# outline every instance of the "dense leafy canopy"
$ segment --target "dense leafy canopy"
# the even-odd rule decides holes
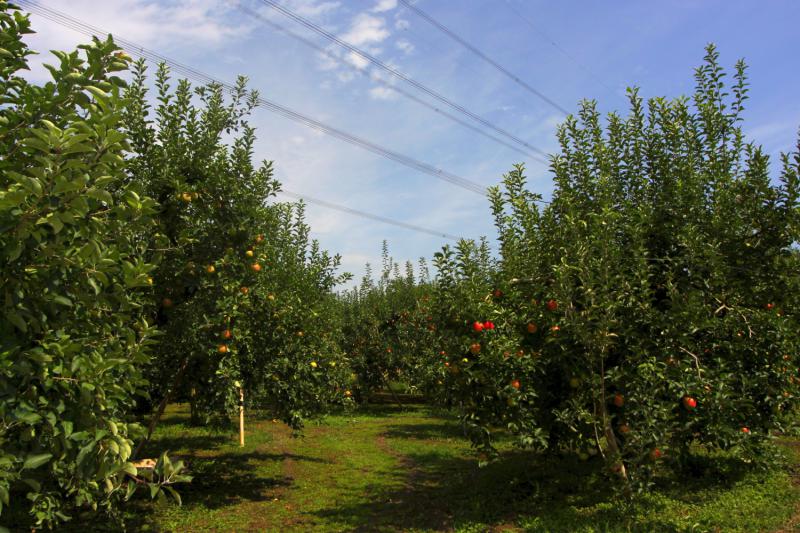
[[[159,202],[158,225],[150,236],[149,259],[159,265],[154,273],[155,323],[163,333],[148,372],[153,399],[189,397],[197,422],[232,412],[238,403],[240,387],[245,390],[248,404],[268,408],[291,425],[299,428],[302,418],[323,409],[328,402],[344,400],[340,389],[349,377],[338,343],[338,327],[330,310],[335,302],[330,290],[344,278],[335,273],[340,262],[309,239],[302,204],[267,203],[280,186],[273,178],[271,163],[252,164],[254,131],[245,120],[257,101],[257,93],[247,93],[243,77],[227,104],[221,86],[213,85],[194,89],[183,79],[171,90],[168,70],[162,65],[156,75],[156,106],[150,110],[144,63],[137,63],[126,99],[125,127],[133,148],[127,165],[130,179]]]
[[[340,344],[332,288],[347,277],[336,273],[340,261],[310,240],[302,204],[267,203],[278,189],[269,162],[257,167],[252,162],[254,131],[244,120],[256,101],[242,79],[227,104],[221,86],[192,88],[183,80],[171,91],[167,69],[161,66],[156,77],[156,104],[152,118],[143,63],[134,64],[130,85],[119,74],[129,70],[130,58],[109,39],[83,46],[73,53],[54,52],[59,64],[49,68],[53,81],[39,87],[18,76],[30,52],[21,39],[31,28],[25,15],[0,2],[2,94],[0,138],[4,151],[0,197],[0,275],[3,297],[0,331],[0,505],[21,509],[27,500],[35,522],[52,524],[73,517],[72,511],[102,508],[111,513],[140,486],[150,486],[150,496],[177,495],[171,484],[190,479],[163,454],[153,469],[137,470],[132,461],[149,435],[136,421],[158,402],[189,397],[199,422],[231,413],[242,389],[250,405],[269,409],[293,427],[332,404],[347,404],[346,388],[351,378]],[[150,431],[161,412],[156,410]]]
[[[738,63],[730,95],[725,88],[715,49],[709,47],[705,64],[696,71],[697,90],[692,100],[654,98],[646,103],[632,90],[628,117],[610,114],[604,127],[593,102],[588,102],[558,130],[561,152],[551,160],[557,188],[548,206],[525,188],[524,169],[518,165],[490,195],[500,241],[499,258],[492,262],[482,247],[466,242],[437,254],[434,298],[440,341],[426,350],[430,363],[442,365],[447,403],[458,405],[474,443],[490,456],[497,431],[517,433],[520,445],[604,455],[615,472],[641,489],[661,459],[680,465],[688,459],[692,443],[731,449],[752,460],[758,457],[766,440],[796,404],[798,389],[797,255],[800,152],[782,156],[782,172],[773,184],[768,157],[741,133],[741,113],[748,94],[744,64]]]
[[[0,0],[0,292],[0,508],[30,511],[33,523],[53,525],[81,511],[104,509],[111,514],[141,486],[153,497],[178,496],[171,484],[190,479],[163,453],[153,469],[137,469],[133,464],[168,401],[189,400],[194,423],[227,422],[243,393],[247,403],[299,429],[306,417],[360,400],[395,381],[458,413],[483,462],[491,460],[497,436],[512,434],[522,447],[603,456],[624,492],[646,488],[658,467],[687,465],[695,445],[732,450],[746,460],[764,460],[771,434],[796,407],[800,391],[798,343],[800,149],[781,158],[779,176],[771,179],[771,159],[742,133],[742,112],[748,95],[744,64],[739,63],[729,90],[713,46],[698,70],[694,98],[644,100],[632,89],[628,116],[610,114],[604,122],[591,101],[559,128],[560,153],[551,159],[556,188],[549,204],[527,189],[523,166],[516,166],[489,195],[500,243],[494,256],[487,240],[461,242],[434,255],[435,278],[429,279],[425,260],[401,272],[384,245],[382,270],[376,283],[368,273],[359,287],[338,296],[332,291],[349,276],[338,274],[339,261],[310,238],[302,204],[275,202],[278,185],[269,162],[253,163],[255,132],[246,120],[259,99],[241,78],[230,95],[219,85],[192,88],[184,79],[172,87],[168,69],[161,65],[150,88],[143,62],[135,63],[109,39],[96,40],[72,53],[56,52],[51,81],[39,87],[20,76],[30,53],[22,38],[31,31],[27,17]],[[149,431],[138,424],[150,416]]]
[[[2,105],[0,109],[0,143],[2,147],[0,202],[0,285],[3,295],[0,328],[0,503],[21,507],[26,497],[37,522],[65,519],[64,509],[71,506],[113,509],[117,501],[128,497],[135,484],[124,481],[138,472],[129,461],[138,426],[126,416],[146,384],[139,369],[148,359],[155,332],[146,315],[153,265],[147,261],[142,237],[151,227],[157,204],[126,178],[124,154],[129,145],[120,130],[122,93],[126,84],[114,74],[128,68],[127,59],[111,41],[96,41],[71,53],[55,53],[59,64],[48,67],[53,80],[40,87],[17,75],[31,53],[20,38],[31,31],[27,18],[0,2]]]

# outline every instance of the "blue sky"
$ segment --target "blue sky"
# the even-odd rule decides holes
[[[745,130],[772,155],[793,148],[800,119],[800,31],[800,3],[794,0],[724,1],[611,2],[520,0],[417,0],[414,4],[564,108],[573,111],[582,98],[596,99],[602,111],[625,110],[625,87],[639,85],[642,95],[673,97],[693,91],[693,68],[701,63],[706,42],[716,42],[726,68],[743,56],[750,66],[751,96],[745,115]],[[42,3],[227,81],[243,73],[266,98],[388,148],[487,186],[496,184],[515,162],[527,163],[530,188],[548,197],[553,185],[546,165],[483,137],[369,80],[372,68],[255,0],[105,0],[38,0]],[[281,4],[505,130],[549,153],[556,148],[554,132],[563,115],[393,0],[282,0]],[[495,235],[486,198],[377,156],[259,108],[251,119],[258,132],[257,158],[274,160],[277,176],[289,190],[459,236]],[[382,240],[386,239],[396,260],[429,257],[448,241],[312,205],[307,208],[314,236],[326,248],[343,256],[343,268],[360,278],[365,261],[378,265]],[[86,38],[34,15],[36,34],[29,41],[35,50],[70,49]],[[338,63],[259,22],[237,8],[238,3],[311,40],[343,59]],[[369,75],[363,76],[341,62],[347,62]],[[33,68],[32,77],[45,76],[41,68]]]

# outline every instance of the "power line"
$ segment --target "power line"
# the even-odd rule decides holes
[[[557,43],[556,41],[542,31],[526,16],[512,4],[511,0],[506,0],[504,2],[509,10],[516,14],[518,18],[524,22],[563,55],[588,74],[607,89],[613,93],[614,89],[606,83],[590,69]]]
[[[419,232],[456,241],[461,240],[457,236],[447,233],[429,229],[419,226],[358,210],[316,198],[282,189],[280,193],[291,197],[349,214],[361,217]]]
[[[345,49],[409,84],[449,107],[504,136],[544,157],[548,155],[542,150],[530,144],[511,133],[486,120],[462,106],[450,100],[438,92],[428,87],[381,61],[367,52],[346,42],[315,24],[272,0],[261,0],[261,2],[289,18]]]
[[[362,211],[287,190],[281,190],[282,194],[352,215],[377,221],[410,230],[458,241],[459,237],[448,233],[430,229]],[[17,0],[20,4],[25,6],[33,12],[56,23],[62,24],[55,16],[51,17],[49,13],[44,12],[45,8],[27,0]],[[98,28],[92,28],[88,24],[82,25],[74,18],[74,25],[66,22],[72,17],[64,16],[64,25],[79,32],[88,33],[83,31],[88,28],[99,34],[106,33]],[[231,86],[219,82],[208,76],[198,72],[196,77],[205,77],[204,83],[216,82],[231,88]],[[157,58],[167,63],[167,58],[159,57]],[[123,44],[123,39],[117,39],[118,44]],[[181,68],[190,69],[182,65]]]
[[[480,184],[410,157],[391,150],[319,121],[259,96],[257,105],[284,117],[406,166],[475,193],[486,196],[486,188]],[[133,55],[158,63],[164,63],[180,74],[204,84],[216,84],[229,91],[235,91],[234,85],[219,80],[205,73],[171,59],[156,52],[147,49],[138,44],[118,36],[114,40]],[[17,0],[18,4],[47,19],[87,35],[110,35],[108,32],[55,10],[43,6],[31,0]]]
[[[566,109],[521,79],[454,32],[440,23],[425,12],[410,3],[406,0],[398,0],[398,2],[421,18],[425,20],[470,51],[485,61],[526,90],[535,95],[566,116],[570,114]]]
[[[366,76],[371,80],[453,121],[470,130],[494,141],[510,149],[529,157],[538,162],[547,163],[545,159],[538,155],[533,154],[529,151],[507,142],[431,104],[407,91],[388,82],[377,76],[370,76],[363,70],[341,58],[325,48],[304,37],[277,24],[256,12],[244,6],[238,0],[233,2],[236,8],[275,30],[295,39],[339,64],[346,66],[360,75]]]

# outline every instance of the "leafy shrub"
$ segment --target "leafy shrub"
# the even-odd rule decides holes
[[[613,470],[641,489],[659,462],[686,463],[693,444],[736,450],[744,459],[755,460],[798,396],[797,254],[800,153],[784,154],[777,184],[770,181],[768,156],[756,145],[745,141],[740,122],[748,92],[744,64],[738,62],[730,95],[725,89],[716,51],[710,46],[704,64],[696,72],[697,87],[692,100],[653,98],[645,104],[634,89],[629,92],[631,111],[626,118],[610,113],[604,127],[593,102],[584,102],[577,116],[568,118],[557,132],[562,152],[551,160],[556,186],[551,204],[541,207],[541,198],[525,189],[524,169],[518,165],[490,195],[500,242],[500,258],[496,268],[484,268],[472,245],[462,244],[457,254],[447,250],[437,256],[443,347],[453,354],[448,382],[449,399],[461,406],[475,444],[491,454],[493,434],[499,426],[518,435],[522,444],[574,450],[582,455],[602,453]],[[496,330],[477,332],[468,330],[472,320],[494,320]]]
[[[152,260],[160,264],[153,274],[155,298],[152,314],[163,333],[149,372],[152,397],[164,404],[171,398],[189,398],[196,423],[217,417],[223,420],[238,406],[240,387],[250,405],[269,409],[294,427],[299,427],[303,418],[324,409],[329,402],[345,402],[343,387],[350,374],[339,347],[332,287],[346,278],[335,273],[341,259],[321,250],[317,242],[310,240],[302,204],[268,203],[279,189],[269,161],[257,167],[252,161],[255,132],[245,120],[257,103],[258,94],[246,91],[246,80],[241,77],[226,103],[225,88],[215,84],[194,88],[184,79],[171,88],[168,68],[161,64],[155,76],[156,105],[150,109],[144,62],[135,65],[133,82],[126,93],[125,126],[133,147],[128,166],[131,180],[159,202],[158,224],[151,236]]]
[[[146,362],[156,329],[147,321],[146,305],[151,289],[153,264],[144,260],[146,244],[142,237],[149,231],[156,205],[125,175],[124,154],[129,145],[120,130],[121,96],[126,84],[114,73],[127,70],[128,58],[110,40],[93,42],[72,53],[55,52],[58,64],[48,67],[53,80],[39,87],[19,76],[31,52],[21,39],[31,31],[28,19],[5,2],[0,2],[0,94],[0,145],[4,154],[0,163],[0,282],[2,314],[0,325],[0,508],[10,505],[18,510],[28,505],[37,525],[65,520],[73,507],[112,510],[118,502],[130,496],[136,485],[126,480],[138,473],[130,461],[132,441],[141,430],[127,418],[135,396],[146,386],[139,369]],[[164,483],[154,482],[154,494]]]

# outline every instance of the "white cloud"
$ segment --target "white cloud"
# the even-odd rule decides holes
[[[341,4],[337,1],[326,1],[318,2],[315,0],[292,0],[286,3],[286,8],[304,17],[318,17],[329,13],[337,9]]]
[[[409,29],[410,25],[409,21],[405,19],[397,19],[395,23],[395,29],[400,30],[405,30]]]
[[[354,52],[349,52],[346,58],[347,62],[360,70],[366,68],[369,63],[369,61],[360,55]]]
[[[340,82],[345,83],[352,81],[356,77],[355,73],[351,70],[343,70],[337,73],[337,77]]]
[[[195,48],[216,49],[250,33],[254,26],[251,21],[242,22],[229,16],[232,6],[212,0],[174,0],[167,2],[148,0],[123,0],[100,2],[85,0],[73,0],[48,6],[65,14],[118,37],[122,37],[152,49],[166,49],[191,43]],[[89,41],[90,37],[33,14],[31,18],[36,33],[27,39],[33,49],[45,52],[32,60],[30,78],[39,81],[49,79],[49,74],[41,67],[41,63],[53,63],[54,59],[46,51],[51,49],[72,50],[77,44]]]
[[[50,6],[77,19],[85,21],[97,27],[152,47],[189,40],[198,41],[205,45],[220,43],[234,36],[240,36],[250,31],[250,25],[230,24],[224,15],[230,11],[230,7],[208,0],[181,0],[167,3],[151,2],[143,0],[126,0],[115,2],[93,2],[86,0],[76,0],[64,5]],[[31,16],[37,31],[36,38],[58,43],[75,42],[77,33],[40,18],[36,15]]]
[[[400,39],[395,42],[396,49],[397,48],[403,52],[407,55],[411,54],[415,48],[413,44],[409,41],[405,39]]]
[[[372,9],[373,12],[378,13],[394,10],[397,6],[397,0],[378,0],[377,4]]]
[[[377,86],[379,87],[374,87],[369,90],[369,94],[371,98],[378,100],[392,100],[396,98],[397,93],[389,88],[382,86]]]
[[[370,15],[365,13],[361,13],[354,18],[350,29],[344,34],[339,37],[354,46],[359,46],[379,43],[385,40],[391,34],[386,27],[384,19]]]

